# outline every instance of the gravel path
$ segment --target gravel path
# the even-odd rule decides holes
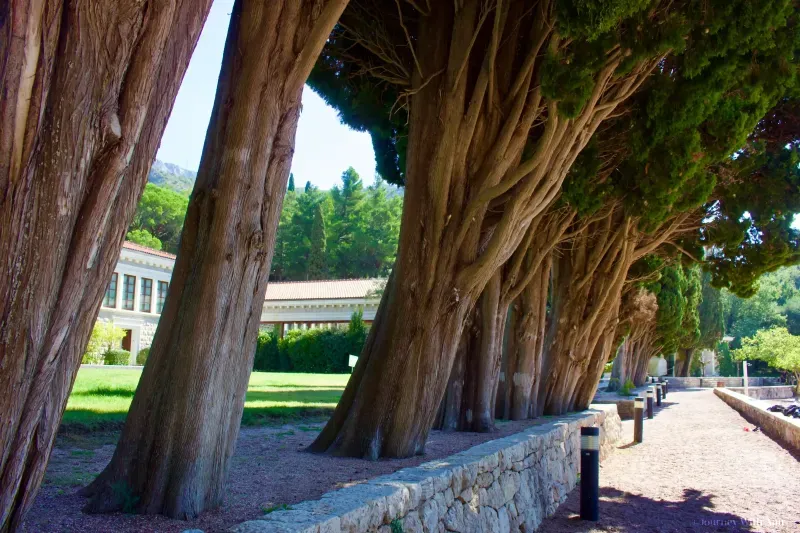
[[[766,435],[753,431],[754,427],[709,390],[672,391],[652,422],[645,419],[644,443],[632,446],[633,421],[623,422],[624,444],[600,466],[601,520],[594,525],[579,520],[579,489],[574,489],[556,515],[543,523],[539,532],[697,532],[732,531],[800,532],[800,462]]]

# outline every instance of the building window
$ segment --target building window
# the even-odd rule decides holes
[[[125,310],[134,311],[134,306],[135,280],[136,280],[135,276],[125,275],[124,274],[123,296],[122,294],[123,299],[122,308]]]
[[[140,311],[143,312],[150,313],[152,304],[152,279],[142,278],[141,280],[140,303]]]
[[[156,313],[162,313],[168,289],[168,282],[160,281],[158,283],[158,288],[156,304]]]
[[[116,306],[117,285],[118,281],[118,274],[116,273],[112,273],[111,279],[107,288],[104,299],[103,304],[104,307],[115,308]]]

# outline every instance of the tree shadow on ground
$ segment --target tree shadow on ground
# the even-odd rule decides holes
[[[682,501],[657,500],[607,487],[600,488],[600,520],[594,523],[580,520],[580,490],[577,486],[558,510],[556,515],[544,521],[539,530],[550,532],[664,532],[683,531],[690,532],[753,531],[753,525],[757,526],[759,530],[767,524],[749,521],[754,517],[744,517],[732,513],[715,511],[713,500],[715,495],[690,488],[684,489]]]

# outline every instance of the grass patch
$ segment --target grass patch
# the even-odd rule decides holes
[[[59,487],[72,487],[85,486],[93,480],[95,476],[87,472],[77,469],[73,469],[72,473],[62,473],[51,475],[45,477],[45,483],[52,486]]]
[[[74,449],[70,451],[70,456],[74,457],[85,458],[89,458],[93,457],[95,452],[89,449]]]
[[[264,514],[269,514],[276,511],[287,510],[292,510],[292,507],[286,504],[281,504],[270,507],[267,507],[262,509]]]
[[[250,378],[242,420],[242,425],[269,425],[326,418],[331,414],[337,403],[351,374],[313,374],[253,372]],[[77,435],[99,432],[112,432],[121,429],[141,375],[141,369],[80,368],[62,420],[62,434]]]

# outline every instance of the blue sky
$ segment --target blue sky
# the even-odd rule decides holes
[[[224,43],[234,0],[215,0],[178,94],[157,155],[158,159],[192,170],[197,170],[215,93]],[[357,132],[341,124],[334,109],[328,107],[320,97],[306,87],[303,94],[303,110],[299,121],[292,170],[298,188],[308,181],[323,189],[328,189],[339,182],[341,172],[352,165],[360,175],[365,185],[374,182],[375,162],[370,138],[367,133]]]

